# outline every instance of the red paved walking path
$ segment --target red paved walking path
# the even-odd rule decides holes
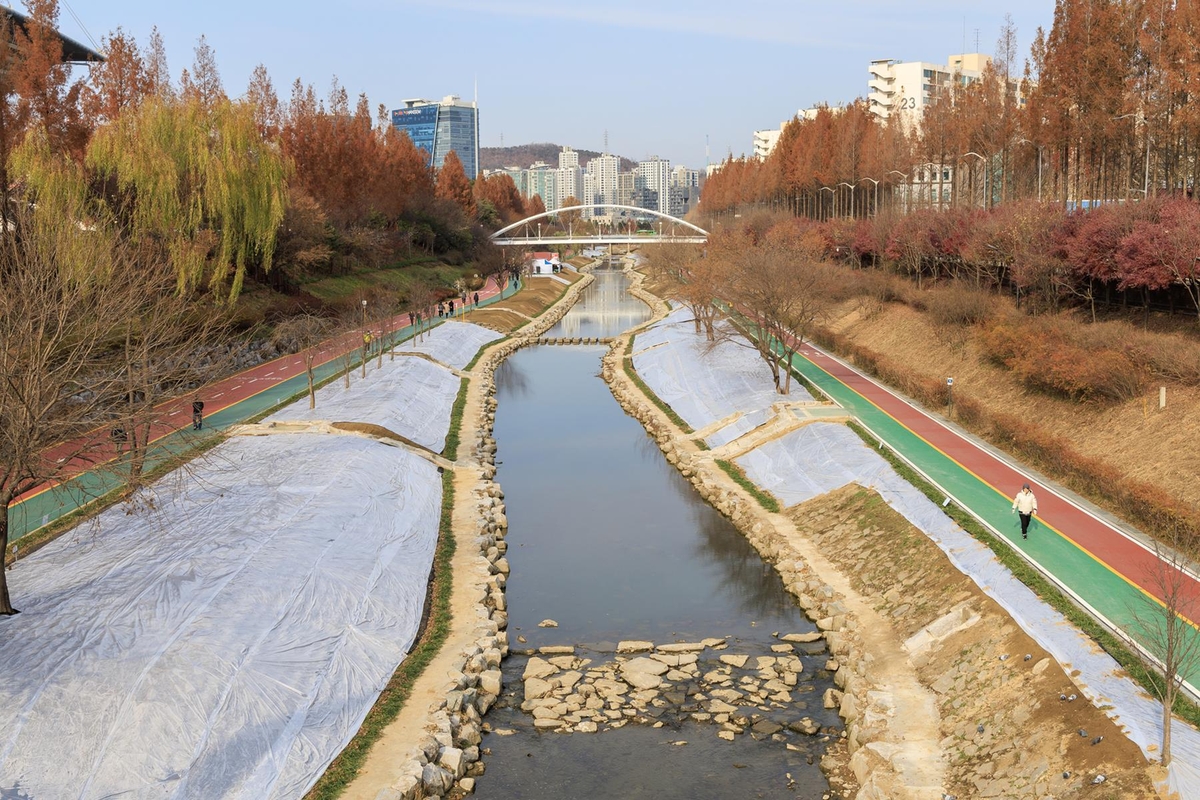
[[[1030,476],[845,363],[806,343],[799,354],[814,366],[845,386],[989,487],[1007,504],[1026,481],[1030,484],[1038,500],[1038,521],[1089,555],[1119,579],[1162,601],[1162,582],[1154,579],[1157,557],[1150,547]],[[1037,526],[1031,529],[1030,540],[1022,540],[1014,526],[1007,526],[984,513],[980,519],[1078,596],[1085,594],[1071,586],[1073,576],[1055,574],[1053,563],[1044,564],[1031,543],[1044,534]],[[1180,581],[1186,595],[1193,600],[1200,597],[1200,583],[1195,576],[1163,565]],[[966,509],[975,511],[971,497],[957,498]],[[924,472],[924,467],[917,457],[914,464]]]
[[[151,443],[189,427],[192,422],[191,399],[197,395],[203,400],[205,417],[221,412],[282,382],[305,373],[305,356],[303,351],[268,361],[200,389],[193,393],[173,399],[156,408],[150,436]],[[117,457],[116,449],[107,428],[93,432],[90,436],[63,443],[47,451],[46,458],[52,461],[68,461],[69,465],[61,481],[45,483],[21,495],[12,507]],[[356,351],[362,347],[362,330],[354,330],[310,348],[317,353],[313,367],[333,361],[349,351]],[[489,277],[478,293],[482,302],[503,291],[494,277]],[[412,324],[410,314],[401,314],[392,318],[390,331],[394,333]],[[384,335],[380,324],[374,323],[366,327],[378,341]]]

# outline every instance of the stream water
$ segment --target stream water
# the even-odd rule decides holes
[[[727,520],[711,508],[664,458],[638,422],[625,414],[598,375],[601,346],[543,346],[519,350],[498,371],[498,479],[505,490],[509,527],[507,556],[512,570],[506,589],[511,647],[515,650],[574,644],[577,656],[599,663],[611,661],[618,641],[639,639],[661,644],[723,638],[728,644],[699,653],[699,672],[721,667],[720,653],[770,657],[778,634],[814,631],[775,573]],[[841,728],[836,713],[822,708],[822,693],[831,683],[822,641],[795,645],[804,667],[789,702],[761,715],[783,725],[804,715],[823,729],[816,735],[801,735],[786,728],[765,737],[748,731],[727,742],[718,738],[719,724],[694,719],[696,685],[679,687],[685,703],[652,711],[659,727],[649,718],[597,734],[537,731],[533,717],[521,709],[523,675],[529,656],[513,655],[504,661],[505,693],[484,721],[509,735],[484,734],[486,771],[476,789],[483,798],[567,798],[822,797],[830,790],[817,765],[827,740]],[[625,292],[626,279],[622,273],[602,271],[577,305],[548,336],[613,336],[647,318],[647,308]],[[557,621],[557,627],[538,627],[546,619]]]

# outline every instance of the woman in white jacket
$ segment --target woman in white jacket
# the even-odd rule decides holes
[[[1025,483],[1014,499],[1012,508],[1019,515],[1021,526],[1022,538],[1026,540],[1031,517],[1038,512],[1036,496],[1031,492],[1029,483]]]

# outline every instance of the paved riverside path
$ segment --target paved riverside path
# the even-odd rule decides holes
[[[836,358],[806,343],[792,361],[797,370],[860,420],[873,433],[952,499],[979,519],[1074,598],[1112,626],[1145,644],[1148,636],[1135,615],[1152,618],[1150,598],[1162,598],[1162,581],[1156,581],[1156,556],[1148,546],[1043,483]],[[1021,538],[1018,517],[1011,510],[1012,498],[1026,481],[1037,495],[1039,512],[1032,523],[1027,541]],[[1200,597],[1200,584],[1192,574],[1174,572],[1185,593],[1192,598]],[[1194,671],[1187,679],[1195,686],[1200,674]]]
[[[145,467],[147,472],[165,460],[199,445],[209,434],[243,422],[308,389],[303,355],[294,353],[261,364],[196,391],[205,404],[204,431],[192,432],[191,405],[192,393],[161,405],[151,436],[151,445]],[[24,494],[8,509],[10,541],[18,543],[21,538],[117,488],[124,483],[114,462],[115,452],[106,431],[97,431],[93,446],[83,442],[68,442],[51,451],[69,459],[75,453],[86,452],[92,457],[79,460],[69,479],[60,483],[43,485]],[[314,347],[318,354],[314,364],[314,380],[318,383],[343,371],[342,354],[362,348],[361,332],[355,330]],[[521,286],[512,282],[502,290],[492,277],[479,292],[481,307],[512,296]],[[414,331],[408,314],[393,318],[391,336],[393,343],[407,339]],[[372,328],[374,336],[382,336],[377,326]],[[353,363],[356,369],[361,363],[356,356]]]

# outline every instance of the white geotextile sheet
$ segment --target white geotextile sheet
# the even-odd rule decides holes
[[[449,428],[452,407],[460,388],[460,378],[448,369],[418,356],[404,355],[405,350],[398,350],[395,359],[385,352],[382,369],[377,367],[378,359],[372,359],[367,366],[367,378],[363,381],[360,370],[353,370],[349,390],[341,378],[316,391],[316,408],[309,409],[306,397],[269,416],[267,421],[325,420],[333,422],[361,422],[379,425],[435,452],[442,451]]]
[[[358,437],[291,434],[231,439],[195,463],[186,490],[165,479],[154,490],[155,511],[128,515],[120,505],[102,514],[99,533],[83,526],[16,564],[9,576],[20,615],[0,621],[0,794],[4,798],[245,798],[301,798],[356,730],[414,640],[422,612],[438,528],[442,485],[435,467],[405,450]]]
[[[962,572],[968,575],[1069,672],[1080,671],[1075,679],[1083,693],[1118,722],[1149,758],[1157,760],[1161,733],[1161,704],[1144,693],[1132,680],[1123,675],[1119,665],[1064,617],[1042,601],[1002,565],[988,548],[965,532],[922,493],[898,475],[886,461],[843,424],[813,423],[766,444],[736,460],[750,479],[790,506],[853,482],[876,490],[891,507],[930,537]],[[1172,729],[1171,787],[1184,798],[1200,798],[1200,733],[1177,720]]]
[[[396,352],[423,352],[442,364],[461,370],[469,364],[481,347],[503,337],[499,333],[478,325],[449,320],[423,333],[419,341],[412,339],[395,346]]]
[[[738,411],[748,413],[768,408],[777,401],[811,401],[812,397],[793,379],[790,396],[785,397],[776,393],[769,369],[749,343],[744,346],[720,337],[715,345],[710,347],[703,334],[696,334],[691,312],[683,306],[635,337],[633,362],[637,373],[652,390],[694,429],[702,429]],[[732,330],[727,322],[719,321],[718,325],[724,333]]]
[[[716,448],[733,441],[769,421],[772,415],[770,407],[744,414],[734,421],[718,430],[705,439],[706,443],[712,448]]]

